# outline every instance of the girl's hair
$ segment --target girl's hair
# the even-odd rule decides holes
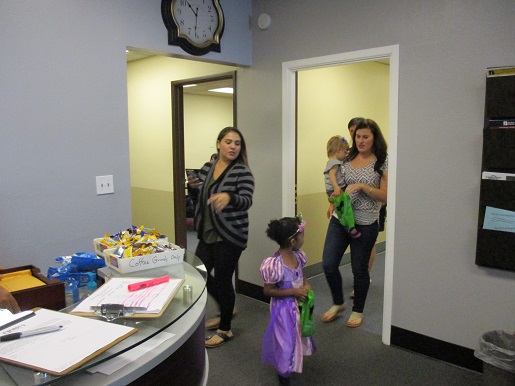
[[[373,170],[382,176],[381,166],[382,167],[386,159],[387,153],[387,146],[386,142],[378,125],[374,120],[370,119],[362,119],[357,125],[354,133],[353,140],[353,144],[351,148],[348,156],[350,160],[354,159],[358,153],[357,145],[355,139],[356,134],[358,130],[366,128],[370,129],[373,135],[373,145],[372,150],[377,159]]]
[[[299,230],[299,226],[302,222],[296,217],[285,217],[279,220],[271,220],[268,225],[266,232],[267,236],[279,244],[280,248],[288,248],[290,245],[289,241],[292,237],[297,235]]]
[[[330,159],[339,149],[346,147],[349,148],[349,145],[345,138],[341,136],[332,136],[327,143],[327,155]]]
[[[233,132],[239,135],[241,140],[241,149],[239,154],[235,161],[244,165],[248,166],[248,160],[246,146],[244,138],[240,131],[237,128],[233,127],[225,127],[219,134],[217,138],[217,144],[222,141],[225,136],[230,132]],[[218,151],[217,155],[220,152]]]

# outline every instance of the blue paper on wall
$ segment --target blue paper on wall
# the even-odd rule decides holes
[[[507,210],[500,209],[487,206],[486,208],[484,221],[483,225],[483,229],[496,230],[498,231],[511,232],[515,233],[515,212]]]

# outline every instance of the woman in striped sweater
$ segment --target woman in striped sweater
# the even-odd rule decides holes
[[[206,163],[200,171],[198,178],[188,177],[188,187],[199,189],[197,205],[195,211],[195,221],[199,242],[195,253],[203,262],[208,273],[207,284],[208,293],[213,297],[218,304],[220,311],[220,317],[206,322],[206,328],[217,329],[216,333],[205,340],[206,347],[217,347],[232,339],[231,322],[235,301],[235,293],[232,280],[238,261],[247,244],[249,223],[248,218],[248,210],[253,203],[254,180],[252,173],[248,167],[245,141],[240,131],[233,127],[225,127],[218,136],[217,141],[218,158],[214,161]],[[214,268],[215,274],[211,275]]]

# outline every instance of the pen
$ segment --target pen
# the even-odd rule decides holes
[[[169,281],[169,277],[170,276],[166,275],[161,277],[144,281],[130,284],[128,286],[128,290],[131,292],[139,290],[153,286],[160,284],[165,283]]]
[[[31,330],[24,331],[8,334],[1,336],[0,337],[0,342],[13,340],[29,336],[41,334],[52,332],[60,330],[63,326],[61,325],[55,325],[53,326],[49,326]]]

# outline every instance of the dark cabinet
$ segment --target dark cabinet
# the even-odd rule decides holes
[[[485,127],[483,131],[482,174],[480,193],[479,214],[476,253],[476,265],[515,271],[515,127],[510,125],[503,127],[496,124],[492,126],[492,121],[505,119],[512,121],[515,116],[515,67],[513,75],[486,77],[485,120]],[[490,177],[484,177],[487,171]]]

